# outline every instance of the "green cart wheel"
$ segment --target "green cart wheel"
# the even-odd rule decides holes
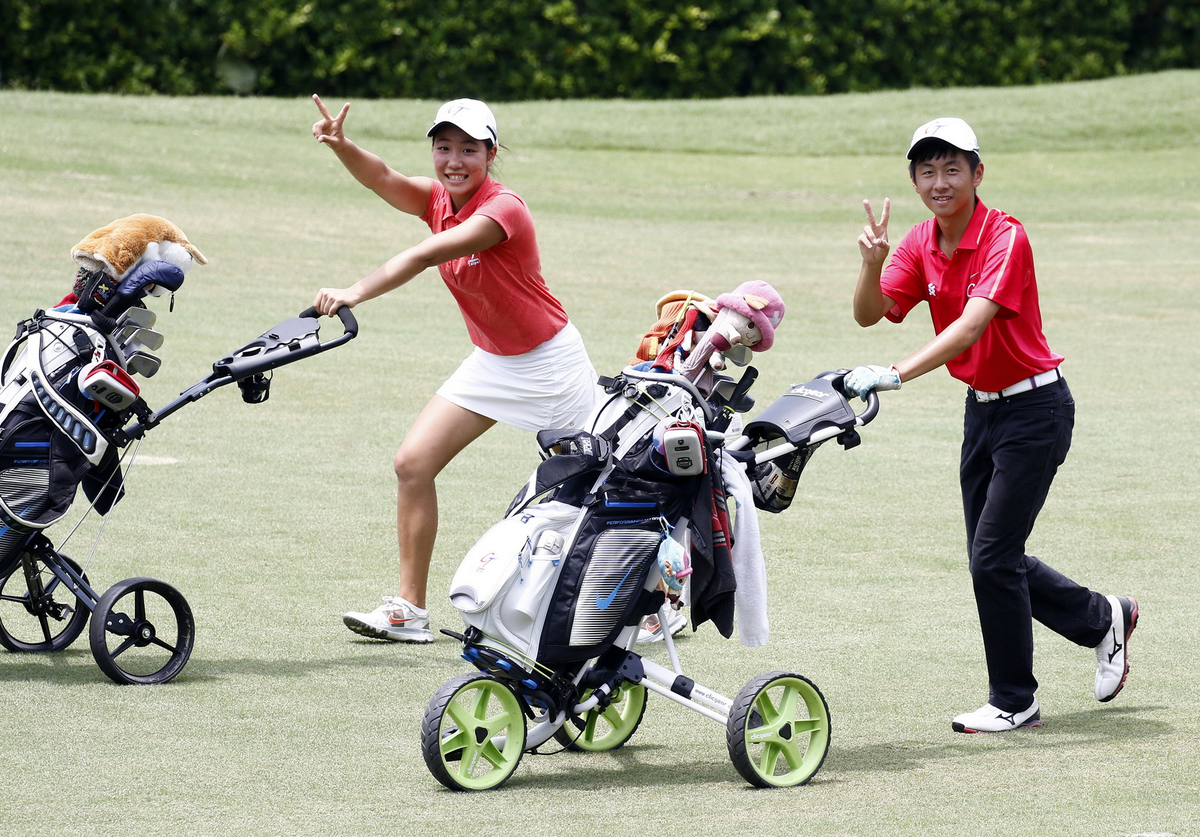
[[[555,732],[555,739],[569,750],[595,752],[617,749],[625,744],[638,728],[645,713],[647,691],[644,686],[624,682],[607,707],[593,709],[583,715],[570,718],[565,725]]]
[[[790,787],[807,783],[820,768],[827,754],[830,742],[830,717],[827,704],[819,689],[808,679],[798,674],[776,671],[758,675],[744,687],[735,700],[727,724],[727,743],[730,757],[736,769],[749,783],[758,787]]]
[[[474,672],[455,677],[443,684],[433,696],[427,708],[421,728],[423,755],[428,769],[439,782],[451,790],[472,791],[498,788],[512,776],[521,760],[526,740],[525,717],[520,700],[508,686],[484,673]]]

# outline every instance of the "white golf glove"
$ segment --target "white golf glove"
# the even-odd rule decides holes
[[[875,365],[858,366],[845,376],[843,383],[843,388],[848,398],[857,396],[865,400],[869,392],[873,390],[881,391],[896,390],[901,388],[901,381],[899,373],[894,366],[887,367]]]

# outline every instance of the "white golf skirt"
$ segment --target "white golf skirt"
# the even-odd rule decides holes
[[[513,356],[494,355],[477,347],[436,393],[456,405],[514,427],[535,432],[542,429],[581,428],[602,393],[596,382],[597,376],[577,327],[569,322],[557,335],[527,353]]]

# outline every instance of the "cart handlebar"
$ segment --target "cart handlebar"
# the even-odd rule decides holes
[[[343,336],[327,344],[329,347],[354,338],[358,332],[358,323],[349,306],[343,306],[335,312],[342,324],[344,329]],[[311,307],[300,313],[300,318],[317,318],[321,316],[315,307]]]
[[[285,320],[247,344],[214,363],[212,374],[194,384],[158,411],[139,413],[139,421],[124,430],[118,444],[141,437],[165,418],[185,405],[201,398],[220,387],[236,382],[241,386],[264,382],[264,373],[340,346],[357,336],[358,324],[350,309],[344,306],[336,312],[343,328],[343,333],[325,343],[320,341],[318,320],[321,316],[315,308],[308,308],[297,317]],[[264,384],[258,397],[244,399],[255,403],[266,399]]]

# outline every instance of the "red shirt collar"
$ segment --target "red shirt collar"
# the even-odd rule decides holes
[[[957,249],[962,250],[977,250],[982,236],[989,211],[982,201],[977,199],[974,211]],[[927,247],[932,251],[940,250],[938,242],[938,225],[935,217],[930,225],[928,234]]]
[[[473,215],[480,204],[503,187],[489,176],[463,208],[456,213],[453,208],[453,203],[448,192],[445,192],[445,208],[443,212],[443,221],[454,219],[460,223]]]

